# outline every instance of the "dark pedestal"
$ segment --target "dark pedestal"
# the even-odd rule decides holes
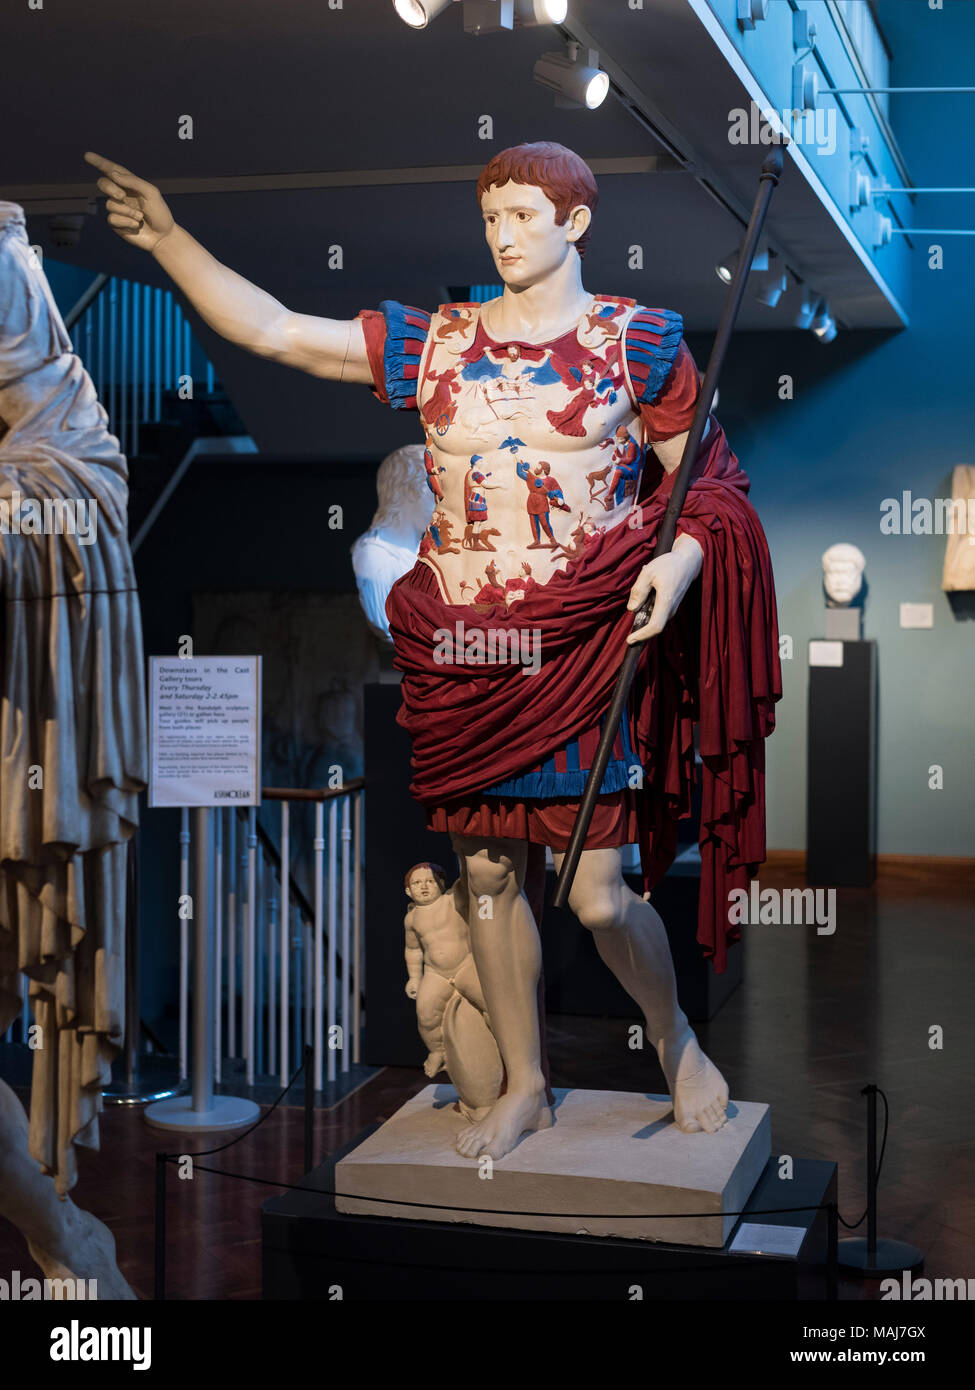
[[[807,882],[814,887],[870,886],[876,875],[876,740],[877,718],[877,647],[874,641],[843,641],[843,661],[841,666],[809,666],[807,797]]]
[[[825,1161],[795,1160],[793,1179],[782,1181],[775,1158],[771,1159],[745,1210],[782,1212],[743,1217],[758,1224],[800,1227],[806,1232],[796,1256],[749,1255],[730,1251],[735,1232],[722,1250],[623,1239],[574,1236],[447,1223],[339,1214],[330,1196],[292,1191],[265,1202],[262,1212],[263,1298],[268,1299],[329,1299],[338,1285],[345,1300],[631,1300],[638,1285],[644,1299],[798,1300],[828,1298],[828,1214],[825,1210],[785,1211],[807,1202],[816,1207],[836,1199],[836,1165]],[[365,1138],[368,1130],[311,1173],[306,1181],[310,1188],[333,1189],[335,1162]]]

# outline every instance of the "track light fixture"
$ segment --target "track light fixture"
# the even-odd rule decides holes
[[[758,268],[753,261],[752,269],[754,280],[754,297],[760,303],[771,308],[775,307],[788,286],[786,273],[778,257],[770,250],[767,257],[767,268],[763,270]]]
[[[463,0],[463,25],[465,32],[475,35],[512,29],[514,25],[514,0]]]
[[[568,0],[515,0],[515,24],[524,27],[560,24],[566,19],[568,10]]]
[[[716,274],[723,283],[730,284],[734,278],[740,257],[741,248],[739,245],[719,261],[715,267]],[[756,252],[749,271],[769,272],[771,253],[769,248],[761,248]]]
[[[401,19],[411,27],[421,29],[425,27],[452,3],[452,0],[393,0],[395,10]]]
[[[803,286],[801,304],[794,317],[794,323],[795,327],[806,330],[810,329],[818,308],[819,298],[807,287]]]
[[[819,301],[815,315],[810,326],[813,333],[821,342],[828,343],[832,342],[837,336],[837,325],[830,311],[828,302],[824,299]]]
[[[531,27],[560,24],[567,18],[568,0],[463,0],[464,31],[476,34],[509,30],[515,27]],[[401,19],[411,27],[422,30],[451,4],[453,0],[393,0],[395,10]]]
[[[535,81],[557,93],[556,105],[562,107],[585,107],[591,110],[600,106],[608,93],[610,84],[608,75],[599,68],[598,52],[588,49],[582,62],[579,44],[573,41],[568,44],[565,50],[545,53],[535,63],[533,74]]]

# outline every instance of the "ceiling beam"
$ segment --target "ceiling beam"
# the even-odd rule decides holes
[[[393,169],[353,170],[157,179],[155,184],[164,195],[217,194],[308,190],[332,188],[394,186],[477,181],[484,164],[471,164]],[[92,182],[79,183],[0,185],[0,198],[19,203],[32,212],[85,211],[85,205],[92,197],[96,172],[92,170]],[[681,171],[682,165],[669,155],[641,155],[620,157],[591,158],[586,161],[597,176],[645,174]]]

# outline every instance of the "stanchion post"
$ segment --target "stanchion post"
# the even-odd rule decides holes
[[[155,1156],[155,1218],[154,1241],[154,1300],[165,1301],[166,1267],[166,1208],[167,1154],[158,1152]]]
[[[826,1296],[828,1301],[835,1301],[838,1296],[838,1208],[836,1203],[830,1203],[828,1210],[828,1231],[826,1273]]]
[[[314,1123],[314,1077],[313,1066],[314,1050],[307,1042],[304,1047],[303,1059],[304,1071],[304,1173],[310,1173],[314,1165],[313,1127]]]
[[[192,1109],[197,1112],[207,1112],[213,1109],[214,1048],[213,1043],[213,986],[214,944],[211,924],[213,884],[210,877],[212,821],[209,807],[196,807],[194,811],[194,846],[195,868],[193,891],[193,908],[195,935],[194,970],[193,1090]]]
[[[860,1094],[867,1098],[866,1186],[867,1190],[866,1237],[846,1238],[838,1242],[837,1262],[839,1266],[860,1277],[877,1279],[887,1275],[918,1269],[923,1263],[923,1253],[908,1243],[877,1235],[877,1205],[878,1183],[877,1142],[877,1096],[880,1089],[872,1083],[863,1087]]]
[[[871,1083],[864,1087],[863,1093],[867,1098],[867,1247],[870,1264],[875,1263],[877,1247],[877,1110],[877,1086]]]

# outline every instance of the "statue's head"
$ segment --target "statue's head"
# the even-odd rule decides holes
[[[838,543],[831,546],[823,555],[822,560],[825,588],[828,596],[838,606],[848,606],[860,592],[866,560],[858,547],[849,543]]]
[[[569,256],[585,254],[592,217],[599,196],[593,172],[581,157],[558,143],[539,142],[519,145],[498,153],[485,167],[478,180],[477,195],[485,225],[486,238],[502,282],[516,290],[525,289],[552,274]]]
[[[429,904],[441,896],[446,889],[446,875],[441,865],[431,862],[423,862],[414,865],[405,875],[404,883],[407,896],[417,905]]]

